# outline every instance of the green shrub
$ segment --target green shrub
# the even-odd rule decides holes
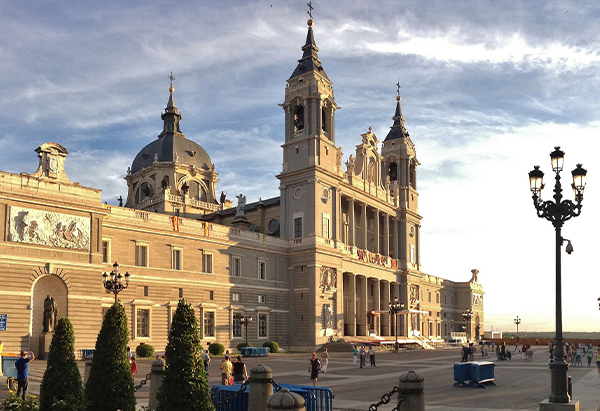
[[[136,356],[144,358],[148,358],[153,356],[155,351],[153,346],[148,344],[142,343],[136,347]]]
[[[279,344],[275,341],[267,341],[263,343],[262,347],[268,347],[271,354],[272,353],[277,353],[279,350]]]
[[[210,354],[215,356],[219,356],[223,354],[225,352],[225,348],[222,344],[214,342],[210,344],[208,349]]]
[[[1,405],[1,409],[7,411],[39,411],[39,404],[33,397],[29,397],[24,401],[19,397],[14,394],[10,394],[4,401]]]
[[[47,366],[43,378],[40,390],[40,411],[82,411],[84,406],[84,398],[80,372],[76,363],[74,351],[75,337],[73,327],[68,318],[64,317],[59,320],[52,339],[49,350]]]
[[[203,363],[203,352],[200,339],[199,330],[194,310],[185,300],[181,299],[173,318],[166,349],[166,358],[167,366],[162,384],[157,396],[159,402],[158,411],[214,411]]]
[[[241,343],[239,343],[236,348],[238,352],[241,352],[241,349],[245,347],[252,347],[252,344],[243,342]]]
[[[112,410],[135,411],[136,400],[134,394],[134,385],[126,350],[129,339],[129,334],[124,306],[120,303],[116,303],[106,313],[97,339],[89,377],[85,387],[86,411],[107,411]]]

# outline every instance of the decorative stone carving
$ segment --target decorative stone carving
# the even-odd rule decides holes
[[[41,245],[73,249],[86,250],[90,250],[90,219],[88,218],[19,207],[12,206],[10,210],[10,215],[9,240],[15,242]]]
[[[419,293],[418,286],[414,285],[411,285],[410,288],[410,302],[413,306],[418,304],[419,302]]]
[[[323,315],[323,323],[322,325],[323,329],[328,329],[332,328],[332,314],[330,306],[330,304],[324,304],[322,309]]]
[[[472,277],[470,281],[471,282],[477,283],[478,282],[478,278],[479,270],[477,269],[473,269],[471,270],[472,274]]]
[[[353,174],[355,169],[355,159],[351,154],[349,157],[347,164],[347,173],[349,174]]]
[[[48,294],[44,302],[43,323],[43,332],[47,333],[49,332],[53,332],[56,326],[57,322],[57,317],[59,312],[58,305],[53,298]]]
[[[244,217],[244,208],[246,204],[246,198],[247,197],[242,194],[240,194],[235,197],[238,199],[238,203],[236,207],[236,218],[239,217]]]
[[[473,294],[473,306],[483,306],[483,295],[479,294]]]
[[[329,291],[336,288],[337,280],[337,269],[335,268],[322,266],[321,268],[320,283],[320,288],[324,291]]]
[[[336,156],[336,163],[339,169],[340,168],[341,170],[341,165],[343,154],[341,149],[340,147],[337,151]]]

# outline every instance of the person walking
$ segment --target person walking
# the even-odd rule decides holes
[[[233,364],[233,379],[234,383],[237,382],[243,382],[248,378],[247,371],[246,367],[242,359],[242,356],[240,355],[239,354],[236,360]]]
[[[598,374],[600,374],[600,346],[599,346],[596,351],[596,361],[598,370]]]
[[[366,355],[365,346],[361,346],[359,350],[360,362],[360,368],[363,368],[366,364]]]
[[[29,363],[35,360],[35,357],[32,351],[29,351],[29,358],[27,355],[27,351],[21,351],[19,359],[15,363],[15,367],[17,370],[17,380],[18,384],[17,393],[17,398],[22,391],[22,400],[25,400],[28,388]],[[600,364],[599,366],[599,373],[600,371]]]
[[[592,366],[591,365],[592,357],[593,355],[592,348],[588,348],[586,351],[586,355],[588,363],[588,367]]]
[[[321,354],[321,370],[323,373],[327,373],[327,369],[328,365],[329,357],[328,349],[325,347],[323,352]]]
[[[372,366],[376,366],[375,359],[375,351],[373,346],[370,346],[369,349],[370,365]]]
[[[500,346],[498,345],[496,345],[495,348],[497,360],[498,362],[500,359]]]
[[[318,360],[316,352],[312,352],[312,357],[310,361],[309,370],[313,384],[313,386],[316,386],[316,384],[321,365],[320,361]]]
[[[229,355],[225,355],[223,359],[220,367],[221,373],[221,384],[224,385],[230,385],[230,380],[232,369],[232,365],[229,359]]]
[[[132,355],[130,364],[132,376],[135,383],[135,376],[137,372],[137,368],[136,357]]]
[[[208,377],[209,374],[209,364],[211,361],[210,355],[208,350],[205,350],[203,359],[205,372]]]
[[[353,366],[355,366],[356,367],[358,363],[358,351],[357,346],[354,346],[353,349]]]

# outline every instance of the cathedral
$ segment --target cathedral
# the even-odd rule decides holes
[[[166,345],[172,316],[180,298],[185,298],[196,310],[203,344],[219,342],[230,348],[247,340],[255,346],[272,339],[288,350],[312,349],[328,341],[373,339],[427,344],[461,337],[475,340],[483,331],[483,291],[474,269],[468,282],[453,282],[421,271],[419,195],[417,149],[406,127],[398,91],[390,130],[382,141],[370,129],[356,139],[357,145],[347,158],[336,143],[335,124],[336,104],[333,85],[319,58],[311,18],[302,54],[287,81],[283,103],[282,168],[277,176],[281,195],[249,204],[241,193],[233,202],[217,189],[219,166],[200,145],[186,138],[180,126],[182,115],[176,105],[172,79],[160,134],[141,149],[126,172],[128,195],[119,207],[101,203],[101,191],[71,181],[63,169],[69,151],[59,143],[49,141],[36,149],[40,165],[34,174],[0,172],[0,218],[3,222],[0,243],[0,268],[3,274],[0,309],[6,321],[0,335],[8,353],[30,348],[37,354],[46,352],[55,319],[68,315],[74,326],[77,349],[93,349],[105,312],[117,299],[126,307],[132,347],[144,342],[162,351]],[[117,296],[105,288],[102,279],[112,278],[124,288]],[[390,315],[390,305],[397,302],[398,315]]]

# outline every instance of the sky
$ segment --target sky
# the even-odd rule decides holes
[[[570,172],[579,162],[589,171],[581,215],[564,223],[563,237],[572,240],[573,254],[562,253],[563,291],[563,327],[565,331],[598,331],[600,284],[595,257],[596,236],[600,231],[600,182],[593,158],[599,153],[600,99],[596,88],[600,82],[600,3],[594,1],[376,0],[314,0],[314,35],[325,71],[333,83],[338,110],[336,114],[336,144],[342,147],[345,162],[370,126],[381,142],[389,130],[395,109],[396,81],[400,81],[404,121],[417,150],[419,204],[422,221],[421,257],[423,272],[456,281],[468,281],[475,267],[484,290],[485,329],[514,332],[516,315],[522,319],[519,331],[553,331],[555,327],[555,264],[554,229],[550,222],[537,217],[531,198],[527,173],[537,164],[546,173],[543,199],[551,199],[553,182],[549,153],[558,145],[566,152],[562,186],[570,187]],[[65,167],[70,180],[102,190],[102,200],[116,205],[116,197],[128,194],[124,177],[136,154],[163,130],[160,115],[168,101],[169,75],[173,71],[176,103],[182,114],[181,131],[206,149],[220,177],[216,192],[225,191],[230,199],[242,192],[251,202],[280,195],[276,175],[281,173],[284,114],[278,104],[283,102],[286,81],[296,67],[306,36],[306,1],[60,1],[0,1],[0,163],[0,170],[16,173],[37,171],[36,147],[48,141],[58,142],[70,151]],[[571,189],[563,192],[571,200]]]

